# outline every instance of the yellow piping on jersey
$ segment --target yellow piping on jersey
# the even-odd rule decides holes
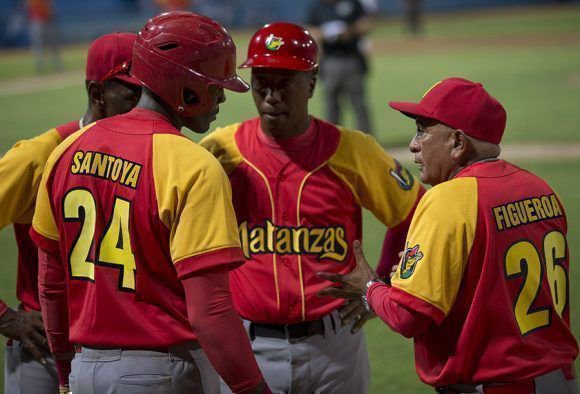
[[[272,217],[272,221],[275,222],[275,208],[273,196],[269,183],[266,176],[252,163],[245,158],[243,160],[253,169],[259,174],[265,183],[268,193],[271,205]],[[277,305],[277,308],[280,309],[280,293],[278,283],[277,271],[276,260],[276,253],[273,253],[273,268],[275,284]]]
[[[320,165],[316,168],[305,175],[300,185],[297,198],[297,209],[296,207],[297,215],[297,226],[300,227],[300,204],[302,192],[305,185],[307,179],[314,173],[327,164],[326,161]],[[306,316],[305,299],[303,278],[302,271],[302,267],[301,254],[298,254],[298,264],[300,283],[301,294],[302,320],[304,321],[306,320]]]

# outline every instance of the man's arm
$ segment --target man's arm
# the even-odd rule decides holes
[[[69,331],[68,301],[66,279],[66,274],[60,257],[55,254],[49,253],[39,248],[39,275],[38,279],[39,291],[39,300],[41,305],[42,315],[50,348],[55,357],[58,375],[59,385],[63,387],[68,386],[68,376],[70,372],[71,361],[74,355],[74,347],[69,341],[68,335]]]
[[[185,290],[189,321],[199,341],[213,366],[234,393],[264,393],[269,392],[255,359],[250,345],[248,336],[239,317],[233,307],[229,290],[228,269],[222,267],[200,272],[181,280]]]
[[[387,229],[384,240],[380,259],[376,271],[380,278],[387,278],[393,266],[399,263],[399,253],[405,249],[405,242],[414,212],[421,198],[425,194],[425,189],[420,185],[414,205],[403,222],[394,227]]]

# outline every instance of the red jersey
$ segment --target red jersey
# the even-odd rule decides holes
[[[454,179],[435,186],[426,193],[415,212],[407,240],[407,247],[398,271],[392,280],[391,298],[400,305],[429,317],[434,322],[415,338],[416,367],[421,380],[433,386],[463,383],[473,384],[514,382],[534,377],[570,365],[578,355],[578,346],[570,329],[569,260],[566,217],[561,201],[545,181],[534,175],[502,160],[476,163],[462,170]]]
[[[49,159],[39,192],[32,230],[33,239],[41,248],[54,253],[60,252],[67,278],[70,330],[70,341],[87,346],[148,348],[164,347],[195,339],[187,315],[184,291],[179,279],[205,269],[242,262],[228,179],[218,162],[205,150],[184,136],[162,114],[137,108],[128,113],[99,121],[80,130],[58,147]]]
[[[18,249],[17,297],[25,310],[41,311],[38,299],[38,255],[36,246],[31,240],[29,234],[38,189],[47,159],[53,150],[66,138],[79,129],[79,121],[71,121],[48,131],[34,138],[16,143],[0,160],[0,178],[2,182],[0,186],[0,229],[13,222],[14,231]]]
[[[315,275],[319,271],[346,273],[352,270],[356,263],[351,248],[352,242],[362,237],[362,207],[369,209],[386,227],[394,227],[405,221],[413,210],[420,188],[419,183],[368,135],[340,128],[313,117],[309,128],[303,135],[287,140],[277,141],[266,136],[260,127],[259,117],[248,121],[217,130],[200,142],[220,160],[230,178],[242,247],[247,263],[230,273],[230,285],[235,306],[242,317],[260,323],[288,324],[318,319],[341,306],[345,301],[329,297],[320,298],[315,294],[329,284]]]

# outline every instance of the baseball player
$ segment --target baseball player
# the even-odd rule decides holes
[[[417,132],[409,147],[420,167],[422,182],[435,186],[424,195],[416,210],[399,267],[392,279],[392,287],[379,281],[364,259],[359,245],[355,246],[358,267],[347,275],[321,274],[325,278],[357,288],[366,298],[371,308],[394,330],[415,340],[415,360],[419,378],[442,393],[538,393],[578,393],[572,365],[578,353],[578,346],[570,329],[569,256],[566,238],[567,222],[562,201],[544,180],[499,158],[499,145],[505,129],[506,113],[502,105],[479,84],[460,78],[449,78],[438,83],[427,92],[419,103],[390,102],[391,107],[416,120]]]
[[[230,273],[230,286],[237,311],[245,321],[259,365],[273,391],[287,393],[334,392],[346,393],[365,392],[368,386],[370,370],[363,332],[356,332],[369,317],[357,300],[343,308],[344,300],[316,295],[328,285],[314,275],[319,270],[348,273],[356,264],[349,244],[362,235],[361,207],[365,207],[390,228],[395,240],[402,233],[396,252],[402,247],[410,217],[422,189],[409,172],[383,151],[371,136],[330,124],[308,114],[308,103],[315,89],[318,57],[317,46],[308,32],[299,26],[287,23],[274,23],[265,26],[254,34],[249,46],[247,59],[242,66],[252,68],[252,92],[259,116],[215,131],[200,143],[220,160],[230,178],[242,249],[247,263]]]
[[[146,393],[218,392],[220,379],[204,368],[198,351],[202,345],[211,362],[234,392],[245,393],[269,392],[252,354],[246,333],[232,306],[228,286],[228,271],[243,262],[227,177],[216,159],[178,131],[183,125],[197,132],[206,131],[225,100],[223,88],[243,93],[249,86],[235,74],[235,45],[226,30],[218,22],[189,12],[169,12],[151,19],[140,32],[134,46],[131,73],[145,85],[139,103],[129,113],[88,125],[63,142],[49,158],[39,191],[31,236],[40,248],[39,284],[40,300],[50,347],[56,357],[66,358],[77,345],[69,381],[73,393],[139,392]]]
[[[89,101],[87,110],[82,118],[54,128],[32,139],[19,142],[0,159],[0,229],[13,223],[18,249],[17,297],[20,302],[18,310],[11,309],[0,299],[0,333],[10,338],[5,353],[5,393],[54,393],[59,386],[53,359],[49,352],[40,311],[37,282],[38,266],[38,256],[37,249],[28,234],[31,225],[37,191],[45,164],[50,153],[67,137],[83,126],[97,120],[129,111],[138,101],[142,85],[128,73],[132,50],[136,35],[129,33],[112,33],[100,37],[91,44],[88,52],[86,68],[86,85]]]

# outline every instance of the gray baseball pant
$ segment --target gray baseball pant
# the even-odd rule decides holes
[[[324,326],[324,335],[316,335],[297,341],[290,341],[286,339],[263,337],[255,337],[251,342],[255,357],[262,372],[269,386],[273,393],[313,393],[362,394],[367,393],[370,379],[370,368],[364,335],[363,331],[353,334],[349,333],[353,324],[342,327],[337,310],[323,318]],[[232,393],[227,386],[222,382],[222,393]],[[244,321],[244,326],[249,330],[250,321]]]
[[[33,356],[27,351],[21,342],[13,340],[11,345],[7,345],[5,349],[4,394],[53,394],[58,391],[58,379],[54,360],[51,354],[47,351],[41,350],[44,355],[47,362],[46,366],[35,360]]]
[[[138,394],[219,393],[219,378],[203,351],[186,344],[170,347],[167,352],[149,350],[97,349],[83,347],[81,352],[77,353],[72,363],[72,369],[69,379],[71,390],[74,394],[112,394],[117,393]]]

